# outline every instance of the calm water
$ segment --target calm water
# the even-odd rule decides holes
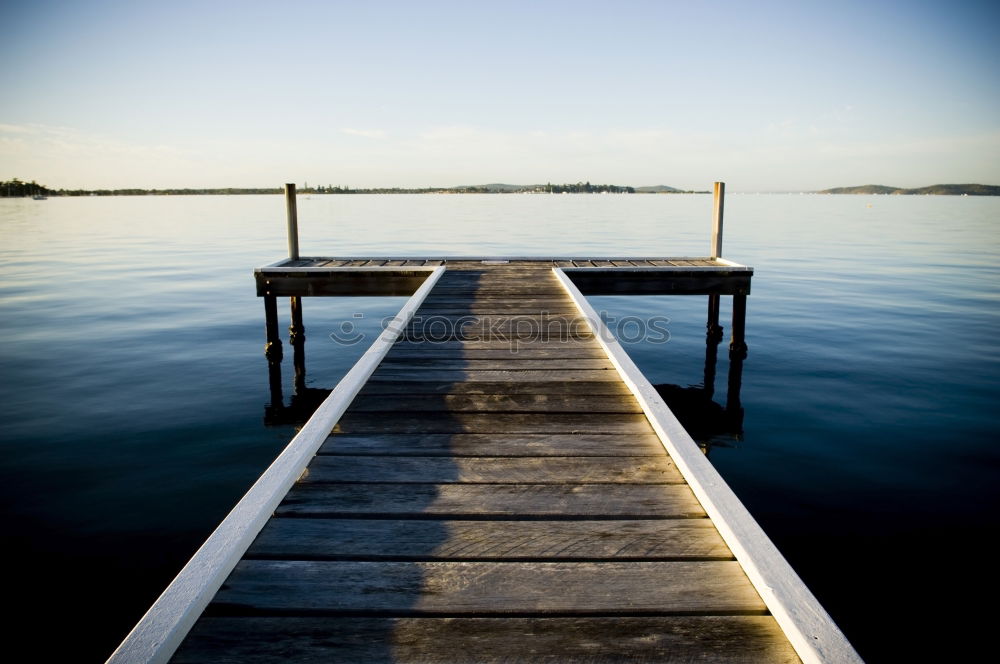
[[[736,195],[728,198],[725,255],[758,268],[749,302],[747,361],[742,374],[743,436],[717,437],[709,456],[869,662],[928,660],[940,649],[971,647],[978,638],[970,602],[993,577],[986,541],[997,534],[1000,456],[994,419],[1000,395],[1000,261],[1000,198]],[[107,656],[194,550],[290,438],[292,427],[264,427],[264,407],[268,399],[260,301],[255,297],[250,268],[280,258],[285,248],[281,196],[0,200],[0,356],[4,379],[0,388],[0,495],[5,523],[8,605],[19,611],[9,633],[44,641],[67,661],[98,661]],[[509,196],[299,197],[303,254],[443,254],[596,255],[705,254],[711,202],[708,196]],[[689,386],[703,382],[705,297],[598,298],[593,301],[612,316],[660,314],[671,317],[669,343],[627,346],[653,382]],[[327,335],[347,319],[371,335],[402,298],[331,298],[305,300],[309,386],[331,388],[365,348],[334,345]],[[725,404],[728,360],[721,352],[714,399]]]

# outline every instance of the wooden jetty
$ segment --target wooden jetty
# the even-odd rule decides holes
[[[293,257],[254,272],[267,317],[267,354],[273,369],[280,361],[276,297],[292,298],[292,345],[302,361],[302,296],[353,294],[412,294],[403,309],[189,563],[111,658],[115,662],[673,662],[860,662],[840,631],[739,502],[584,298],[589,293],[661,293],[709,295],[709,337],[718,339],[719,296],[734,297],[731,353],[742,359],[745,304],[753,269],[714,256],[695,258],[303,258]]]

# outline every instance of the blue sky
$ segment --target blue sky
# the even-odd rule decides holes
[[[409,2],[123,2],[41,0],[3,6],[0,27],[0,178],[34,179],[55,187],[276,186],[286,181],[355,186],[442,186],[496,182],[601,182],[705,188],[714,180],[726,180],[733,191],[805,190],[864,183],[916,186],[947,182],[1000,183],[1000,12],[995,4],[975,2],[537,2],[533,3]]]

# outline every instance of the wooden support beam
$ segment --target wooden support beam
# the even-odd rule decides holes
[[[722,340],[723,332],[723,328],[719,325],[720,311],[720,295],[716,294],[708,295],[708,315],[706,324],[708,341],[717,343]]]
[[[305,335],[302,312],[302,297],[295,296],[290,298],[290,313],[289,342],[293,349],[293,364],[295,375],[294,384],[297,392],[305,389],[305,359],[304,355]]]
[[[747,346],[745,342],[745,326],[747,299],[747,295],[733,295],[732,314],[732,323],[730,351],[745,358],[747,351]]]
[[[710,255],[711,258],[717,258],[721,257],[723,234],[723,211],[724,205],[725,183],[721,182],[714,182],[713,220]]]
[[[718,347],[719,340],[710,336],[706,340],[706,351],[704,367],[704,375],[703,382],[706,395],[710,399],[714,396]]]
[[[265,342],[265,356],[270,363],[280,363],[283,358],[282,343],[280,337],[277,313],[277,298],[273,295],[264,295],[266,344]]]
[[[742,437],[743,416],[744,412],[742,407],[740,398],[743,364],[746,354],[745,350],[741,352],[731,350],[728,377],[727,397],[725,410],[727,418],[733,430],[738,432]]]
[[[289,255],[290,260],[299,260],[299,251],[297,221],[296,190],[296,185],[292,182],[285,184],[285,192],[287,219],[287,228]]]

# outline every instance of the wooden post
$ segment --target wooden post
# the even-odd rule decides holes
[[[714,182],[713,220],[710,258],[717,258],[721,257],[723,234],[723,217],[725,186],[725,182]]]
[[[289,330],[289,342],[293,348],[293,365],[295,373],[295,385],[297,390],[305,387],[305,365],[304,350],[305,336],[302,311],[302,302],[299,296],[290,297],[291,319]]]
[[[280,362],[268,362],[268,377],[270,398],[270,402],[265,408],[265,421],[276,420],[283,407],[283,395],[281,371],[281,366]]]
[[[283,355],[282,346],[280,337],[277,313],[277,300],[276,296],[268,294],[263,296],[265,311],[265,330],[266,334],[265,355],[269,363],[281,363]]]
[[[743,416],[743,410],[740,397],[743,365],[746,353],[731,352],[730,357],[728,376],[727,395],[725,410],[727,423],[731,430],[739,436],[742,436]]]
[[[706,351],[704,369],[703,388],[708,399],[712,399],[714,395],[716,371],[718,347],[719,339],[714,339],[709,336],[706,340]]]
[[[296,191],[296,185],[293,183],[285,183],[285,191],[287,218],[287,227],[289,258],[294,261],[299,259],[299,248],[297,224]]]
[[[720,311],[720,295],[714,294],[708,296],[708,314],[706,326],[708,340],[717,343],[721,341],[723,336],[723,328],[719,325]]]
[[[747,295],[743,294],[733,294],[732,311],[732,320],[731,341],[730,345],[731,357],[735,354],[745,358],[747,352],[747,346],[745,342],[745,324],[747,300]]]

